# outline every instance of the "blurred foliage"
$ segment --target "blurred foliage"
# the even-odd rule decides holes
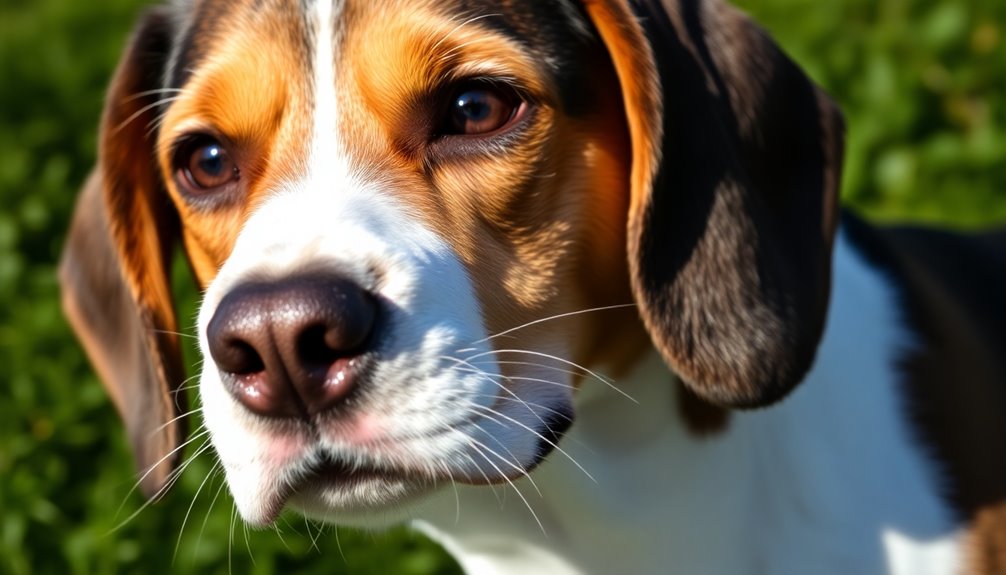
[[[796,61],[839,102],[845,113],[847,132],[843,200],[879,220],[914,220],[963,227],[989,224],[1006,220],[1006,46],[1006,2],[974,0],[734,0],[768,30]]]
[[[208,455],[198,458],[165,501],[141,510],[142,498],[132,491],[133,468],[118,419],[61,316],[53,273],[76,191],[95,159],[95,131],[104,89],[141,0],[103,0],[99,4],[66,0],[0,0],[0,573],[158,573],[174,571],[217,573],[454,573],[444,554],[419,536],[402,530],[379,535],[308,525],[291,516],[277,532],[250,532],[232,516],[233,507],[218,476],[203,484],[212,464]],[[843,107],[848,125],[844,199],[864,212],[883,220],[910,218],[968,228],[1006,219],[1006,3],[975,0],[741,0],[742,4]]]

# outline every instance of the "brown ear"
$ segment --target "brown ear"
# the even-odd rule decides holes
[[[843,129],[840,113],[827,96],[813,85],[761,30],[738,11],[718,0],[637,0],[630,4],[620,0],[584,0],[584,6],[609,50],[621,84],[633,151],[628,241],[632,287],[645,324],[666,361],[698,396],[723,406],[755,407],[779,400],[801,380],[812,363],[824,325],[830,289],[830,256],[837,215]]]
[[[178,236],[178,219],[159,178],[154,159],[153,135],[147,134],[158,110],[150,107],[150,92],[159,87],[170,40],[169,21],[164,11],[150,11],[142,18],[120,63],[107,96],[100,137],[99,164],[79,197],[60,267],[63,307],[125,423],[142,477],[142,488],[149,497],[159,493],[178,461],[177,448],[184,433],[183,422],[176,419],[182,400],[176,392],[184,377],[169,279],[172,253]]]

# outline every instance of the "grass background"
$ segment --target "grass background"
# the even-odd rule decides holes
[[[104,89],[141,0],[105,0],[95,3],[66,0],[0,0],[0,573],[45,573],[74,574],[187,572],[204,573],[455,573],[455,567],[444,554],[419,536],[401,530],[379,535],[311,526],[291,517],[281,531],[248,532],[232,519],[232,506],[225,492],[210,506],[221,481],[206,483],[183,530],[182,523],[211,464],[207,456],[196,462],[166,501],[143,510],[119,529],[112,529],[139,509],[143,499],[130,491],[133,467],[117,417],[60,315],[54,271],[75,193],[94,161],[96,128]],[[764,24],[786,50],[843,105],[849,128],[843,195],[845,201],[878,220],[908,219],[969,228],[1006,219],[1006,2],[980,0],[743,0],[738,2]]]

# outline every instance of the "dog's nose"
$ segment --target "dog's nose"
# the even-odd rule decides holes
[[[235,288],[222,299],[207,328],[210,354],[220,370],[230,376],[224,378],[231,394],[248,409],[261,415],[276,417],[309,417],[326,410],[340,402],[356,386],[364,361],[360,356],[366,352],[375,325],[377,310],[373,297],[352,281],[335,277],[295,277],[273,282],[246,283]]]

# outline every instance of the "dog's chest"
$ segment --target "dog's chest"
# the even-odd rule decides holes
[[[936,490],[937,478],[907,422],[895,367],[898,357],[913,341],[899,323],[894,296],[882,275],[871,269],[840,239],[837,248],[832,311],[816,363],[806,381],[784,402],[768,409],[733,414],[725,432],[702,438],[690,434],[675,416],[675,388],[659,360],[652,356],[619,385],[639,403],[633,403],[593,381],[578,400],[577,422],[561,445],[567,454],[556,453],[531,476],[511,487],[446,489],[429,507],[427,526],[472,573],[683,573],[694,574],[795,573],[855,573],[938,574],[959,572],[959,532]]]

